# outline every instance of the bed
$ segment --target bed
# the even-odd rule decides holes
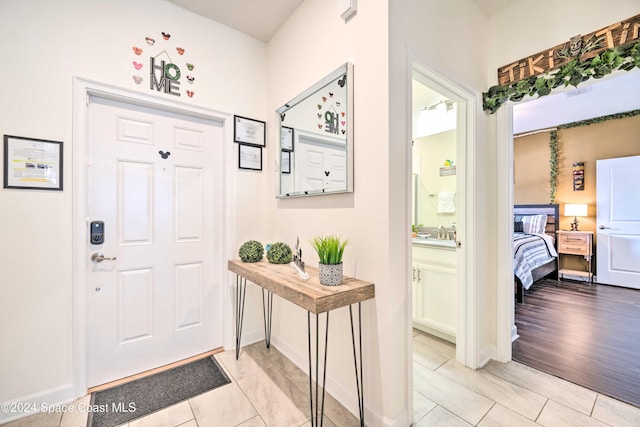
[[[555,273],[557,278],[557,256],[556,233],[559,227],[559,206],[555,204],[542,205],[536,204],[532,205],[514,205],[514,226],[513,247],[514,251],[513,260],[517,302],[522,304],[524,289],[530,289],[533,284],[540,279]]]

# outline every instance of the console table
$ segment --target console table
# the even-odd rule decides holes
[[[239,260],[229,260],[228,269],[236,274],[236,299],[235,303],[236,325],[236,360],[239,357],[247,280],[262,288],[263,313],[266,347],[270,348],[271,334],[272,302],[274,294],[307,310],[309,362],[309,391],[311,422],[312,427],[321,426],[324,408],[329,316],[331,310],[347,306],[349,307],[354,361],[359,409],[360,425],[364,427],[364,406],[362,362],[361,302],[375,297],[374,285],[357,279],[345,276],[342,285],[334,287],[319,285],[318,270],[311,267],[305,268],[310,277],[306,282],[299,277],[289,264],[278,265],[263,261],[255,263],[245,263]],[[322,401],[318,401],[318,378],[320,361],[319,357],[320,316],[323,312],[326,317],[324,332],[324,353],[322,385]],[[315,336],[315,372],[316,384],[315,403],[313,391],[313,362],[311,313],[316,315]],[[358,345],[356,341],[352,305],[358,303]]]

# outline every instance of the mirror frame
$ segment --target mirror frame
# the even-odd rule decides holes
[[[278,117],[279,129],[278,133],[279,137],[278,148],[278,185],[276,197],[284,199],[290,198],[347,193],[353,192],[353,180],[354,176],[353,172],[354,158],[353,142],[354,138],[353,119],[354,107],[353,103],[354,93],[353,80],[354,82],[353,71],[354,67],[352,63],[347,62],[308,88],[276,110]],[[322,89],[345,74],[346,76],[346,139],[345,143],[346,147],[346,188],[333,191],[317,190],[319,191],[304,191],[282,194],[282,169],[280,164],[282,149],[281,145],[282,137],[282,114],[286,112]]]

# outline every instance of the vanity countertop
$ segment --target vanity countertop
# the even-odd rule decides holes
[[[412,238],[412,245],[425,246],[444,248],[455,248],[457,243],[453,240],[443,240],[432,238]]]

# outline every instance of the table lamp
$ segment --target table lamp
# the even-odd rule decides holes
[[[582,217],[586,217],[588,213],[588,204],[565,204],[564,213],[565,216],[574,216],[574,220],[571,224],[571,231],[578,231],[578,222],[577,218],[578,216]]]

